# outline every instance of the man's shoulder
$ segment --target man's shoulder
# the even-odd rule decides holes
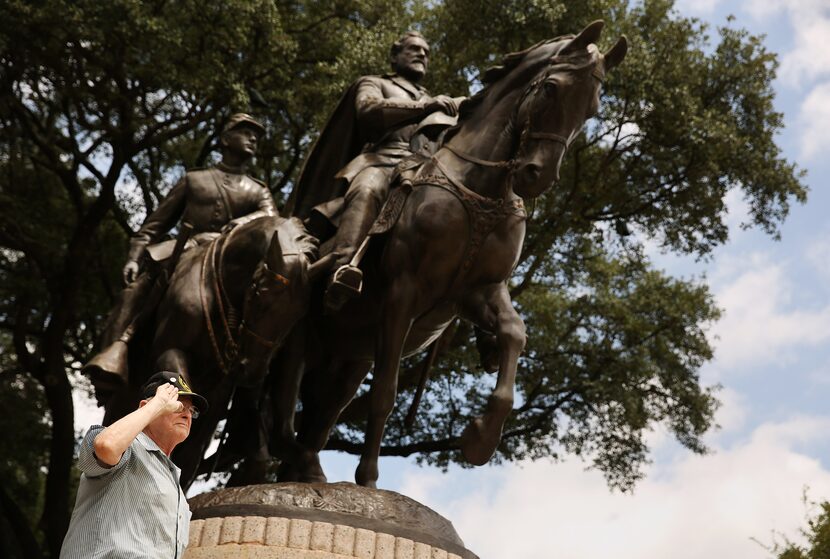
[[[404,85],[414,89],[425,91],[425,87],[420,84],[411,81],[396,73],[391,73],[375,74],[362,76],[353,82],[352,87],[365,83],[370,83],[379,85],[384,84],[393,84]]]
[[[250,175],[246,174],[243,176],[249,180],[264,189],[267,189],[267,184],[263,181]]]
[[[394,90],[406,92],[410,97],[416,98],[421,95],[428,94],[426,88],[419,84],[411,81],[404,77],[396,73],[388,73],[380,75],[363,76],[355,84],[369,84],[387,91],[392,91]]]
[[[202,167],[197,167],[189,168],[184,175],[188,178],[193,178],[208,175],[216,169],[214,166],[206,166]]]

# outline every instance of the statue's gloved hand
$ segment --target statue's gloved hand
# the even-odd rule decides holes
[[[458,112],[458,103],[456,99],[445,95],[440,95],[435,97],[427,103],[426,108],[428,112],[440,111],[450,116],[456,116]]]
[[[122,275],[123,279],[125,285],[129,285],[135,281],[137,277],[139,269],[139,264],[135,261],[128,261],[124,267],[122,271]]]
[[[226,224],[221,228],[220,233],[224,234],[230,231],[239,225],[244,223],[248,221],[243,218],[237,218],[232,220]]]

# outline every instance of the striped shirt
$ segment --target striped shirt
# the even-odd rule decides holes
[[[93,426],[87,433],[81,446],[78,464],[82,474],[69,528],[61,550],[60,559],[181,559],[188,540],[190,509],[179,483],[180,470],[146,434],[140,433],[124,453],[118,463],[110,468],[103,467],[96,459],[93,445],[95,437],[103,430],[103,426]]]

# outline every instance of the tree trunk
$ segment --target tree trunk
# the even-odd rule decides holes
[[[57,559],[68,527],[70,516],[69,492],[71,469],[74,458],[74,409],[71,386],[63,365],[63,356],[62,351],[56,356],[49,356],[45,386],[45,393],[52,415],[52,436],[50,444],[49,467],[46,480],[44,509],[41,521],[46,537],[46,547],[51,558]]]
[[[42,557],[42,553],[40,548],[32,531],[27,518],[2,485],[0,485],[0,511],[8,523],[23,554],[23,557],[34,559],[38,559]],[[4,541],[3,549],[8,552],[10,548]]]

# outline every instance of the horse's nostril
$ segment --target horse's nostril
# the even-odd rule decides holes
[[[527,182],[533,182],[537,180],[540,176],[541,170],[539,166],[535,164],[526,164],[522,170],[524,178]]]

